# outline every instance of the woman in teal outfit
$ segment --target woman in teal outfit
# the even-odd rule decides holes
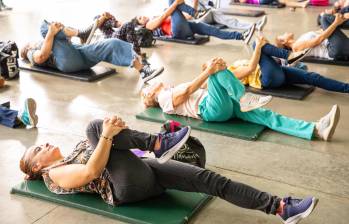
[[[238,118],[249,122],[263,125],[268,127],[273,130],[286,134],[306,139],[311,140],[314,136],[326,141],[330,140],[333,134],[339,119],[339,107],[335,104],[329,113],[317,122],[310,122],[286,117],[268,109],[260,108],[256,108],[261,106],[259,101],[253,102],[253,100],[249,102],[251,107],[256,109],[246,112],[241,112],[241,104],[245,94],[245,88],[238,78],[250,73],[254,63],[258,63],[259,54],[266,41],[262,36],[257,42],[255,53],[252,56],[250,65],[245,67],[241,66],[232,71],[228,70],[226,64],[223,59],[217,58],[211,60],[204,65],[202,73],[191,82],[181,84],[173,87],[165,85],[161,83],[143,89],[142,94],[143,103],[147,107],[160,107],[164,113],[181,115],[195,118],[210,122],[223,122],[233,118]]]

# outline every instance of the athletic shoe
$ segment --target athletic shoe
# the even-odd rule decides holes
[[[170,133],[161,133],[157,135],[160,139],[160,143],[161,145],[159,150],[154,151],[155,155],[158,159],[158,162],[162,164],[166,162],[172,158],[180,149],[190,136],[191,128],[188,126],[183,128],[176,132]]]
[[[264,96],[251,93],[245,93],[245,94],[240,100],[240,110],[243,112],[247,112],[261,107],[267,104],[272,100],[272,96]]]
[[[10,109],[10,101],[3,103],[0,104],[1,107],[6,107],[4,108]]]
[[[283,199],[284,204],[285,203],[282,214],[278,214],[285,224],[295,224],[297,223],[311,214],[317,204],[318,200],[318,199],[314,197],[308,197],[302,200],[303,199],[294,199],[290,197],[288,197]]]
[[[196,15],[195,13],[195,19],[199,19],[203,17],[208,13],[210,13],[208,12],[212,9],[206,9],[202,10],[197,11]]]
[[[249,44],[249,42],[251,39],[253,35],[255,30],[256,24],[253,24],[250,28],[242,33],[243,37],[243,42],[244,40],[245,44]]]
[[[267,22],[267,17],[268,16],[264,15],[261,20],[259,20],[256,24],[256,28],[258,31],[262,31]]]
[[[36,127],[36,126],[38,122],[38,116],[34,113],[36,113],[36,104],[35,100],[31,98],[27,98],[24,103],[24,107],[19,117],[18,117],[25,125],[29,126]]]
[[[81,44],[89,44],[95,32],[98,27],[98,20],[95,20],[95,22],[85,29],[81,30],[78,30],[78,34],[77,35],[80,39]]]
[[[149,65],[144,65],[144,67],[140,70],[140,74],[143,81],[145,83],[159,75],[164,71],[164,67],[162,65],[161,67],[156,69],[152,69]]]
[[[330,141],[334,133],[340,117],[340,110],[338,106],[339,105],[334,105],[329,113],[320,119],[319,122],[317,122],[315,126],[316,132],[317,137],[325,141]]]
[[[302,59],[309,53],[311,49],[309,48],[298,52],[291,52],[288,57],[287,60],[288,64],[292,66],[296,63]]]

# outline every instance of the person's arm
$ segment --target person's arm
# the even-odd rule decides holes
[[[293,44],[292,49],[295,52],[304,50],[309,48],[313,48],[317,46],[323,42],[326,39],[331,36],[338,26],[342,24],[346,19],[343,15],[339,14],[336,14],[336,18],[334,22],[325,30],[318,36],[312,39],[303,41],[297,41]]]
[[[256,70],[257,66],[259,63],[261,52],[262,47],[267,43],[266,39],[263,37],[259,37],[256,42],[256,46],[248,66],[240,66],[236,68],[236,69],[232,71],[234,74],[238,79],[242,79],[249,75]]]
[[[59,23],[51,23],[49,26],[49,28],[47,33],[40,50],[35,51],[33,54],[33,61],[38,64],[41,64],[45,62],[49,57],[51,53],[54,39],[55,35],[63,28],[63,25]]]
[[[96,147],[94,151],[86,164],[72,164],[66,165],[51,169],[49,172],[49,176],[55,184],[63,188],[74,188],[83,186],[95,179],[99,177],[103,171],[108,161],[111,148],[112,144],[112,138],[116,135],[122,130],[126,128],[125,123],[120,119],[115,116],[113,117],[104,119],[103,125],[103,129],[102,134]]]
[[[210,75],[214,74],[219,71],[226,69],[226,65],[224,61],[220,58],[216,58],[211,60],[204,70],[203,70],[201,74],[192,81],[190,83],[187,87],[182,90],[173,93],[172,100],[173,106],[174,108],[180,105],[187,100],[190,96],[192,94],[202,86],[206,81]]]
[[[153,19],[147,22],[145,29],[146,28],[150,30],[154,30],[160,26],[164,20],[168,18],[168,17],[172,15],[172,14],[176,9],[178,5],[183,3],[185,1],[183,0],[175,0],[170,6],[170,7],[166,9],[164,13],[160,16]]]

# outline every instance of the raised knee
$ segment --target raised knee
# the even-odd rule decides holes
[[[99,128],[100,130],[101,126],[102,128],[103,120],[99,119],[96,119],[91,121],[90,121],[86,128],[86,133],[97,132]]]

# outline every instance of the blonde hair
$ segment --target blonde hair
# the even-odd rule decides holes
[[[146,108],[151,107],[158,107],[159,105],[159,104],[155,96],[151,94],[149,94],[154,85],[150,85],[148,86],[147,86],[141,90],[141,99],[143,103],[143,104]]]

